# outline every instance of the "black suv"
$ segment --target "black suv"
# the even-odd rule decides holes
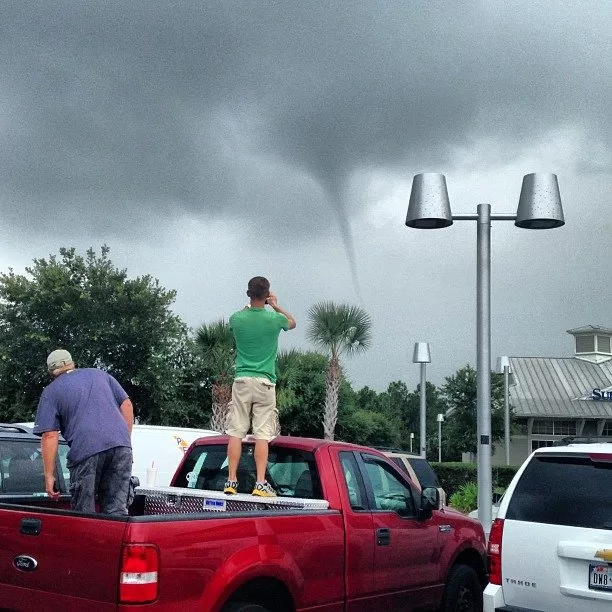
[[[40,436],[34,435],[30,426],[19,424],[0,424],[0,498],[29,497],[46,497]],[[69,448],[66,442],[60,438],[56,471],[56,482],[61,494],[68,494],[69,482],[69,472],[67,466],[67,455]]]

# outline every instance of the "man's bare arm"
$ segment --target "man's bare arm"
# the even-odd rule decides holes
[[[55,477],[55,470],[59,440],[59,431],[50,431],[42,434],[41,445],[42,451],[43,465],[45,480],[45,488],[48,495],[56,500],[59,496],[59,492],[54,491]]]
[[[293,316],[288,312],[277,305],[274,309],[277,312],[285,316],[288,320],[289,324],[288,329],[290,330],[295,328],[296,326],[296,322]]]
[[[120,410],[126,422],[128,427],[128,431],[131,437],[134,420],[133,407],[131,400],[127,397],[120,406]]]
[[[288,320],[289,324],[288,329],[294,329],[296,326],[296,322],[293,316],[288,312],[279,306],[277,302],[277,296],[273,293],[271,291],[267,299],[267,303],[277,312],[285,316]]]

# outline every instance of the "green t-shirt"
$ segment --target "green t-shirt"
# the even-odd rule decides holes
[[[275,365],[278,347],[278,339],[281,329],[287,331],[289,326],[288,319],[282,314],[262,308],[249,307],[235,313],[229,318],[229,325],[234,335],[237,351],[235,373],[235,377],[267,377],[271,382],[276,383],[276,372]]]

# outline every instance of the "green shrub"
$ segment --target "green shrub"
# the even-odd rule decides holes
[[[477,508],[477,502],[478,488],[476,482],[467,482],[460,486],[459,490],[452,494],[450,498],[449,504],[451,507],[464,513],[468,513]]]
[[[461,486],[467,483],[477,481],[477,468],[475,463],[453,462],[441,462],[443,463],[432,462],[432,466],[436,473],[441,487],[445,490],[448,500],[456,492],[460,490]],[[499,494],[503,493],[518,470],[518,466],[507,466],[493,466],[492,471],[492,482],[494,497]]]

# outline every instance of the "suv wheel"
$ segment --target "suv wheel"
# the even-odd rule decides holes
[[[469,566],[460,564],[453,567],[449,576],[445,589],[442,609],[442,612],[482,612],[482,589],[477,575],[473,568]]]

